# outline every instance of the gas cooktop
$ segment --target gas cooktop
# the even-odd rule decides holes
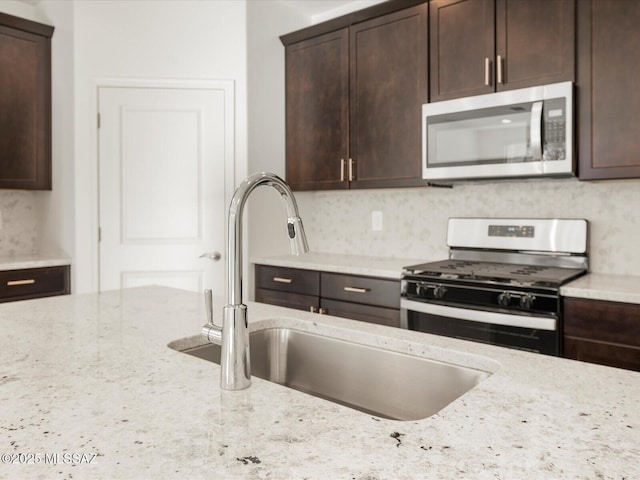
[[[548,286],[557,287],[585,273],[583,268],[563,268],[546,266],[461,260],[449,260],[438,261],[405,267],[405,271],[411,274],[426,278],[457,279],[491,283],[512,284],[531,286]]]

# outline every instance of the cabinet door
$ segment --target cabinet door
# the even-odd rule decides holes
[[[50,39],[54,28],[0,13],[0,188],[31,189],[51,190],[51,54]]]
[[[564,312],[564,357],[594,363],[640,371],[640,306],[635,304],[628,304],[615,302],[576,298],[565,298],[563,302]]]
[[[421,163],[421,105],[428,101],[428,4],[424,4],[355,25],[350,28],[350,150],[355,166],[351,188],[371,188],[387,186],[406,186],[423,185]]]
[[[431,0],[429,16],[430,54],[430,101],[436,101],[493,92],[495,88],[493,75],[495,50],[495,0]],[[533,2],[536,6],[542,2]]]
[[[575,77],[575,0],[553,0],[537,1],[515,0],[496,0],[496,90],[508,90],[565,81],[574,81]]]
[[[297,43],[286,48],[286,179],[293,190],[311,190],[348,188],[345,171],[340,164],[348,162],[349,114],[348,29],[341,30]]]
[[[633,178],[640,177],[640,116],[640,90],[637,85],[640,74],[640,2],[624,0],[580,0],[578,4],[578,74],[577,81],[579,153],[579,175],[581,179]]]

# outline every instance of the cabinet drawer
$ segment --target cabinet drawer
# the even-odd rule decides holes
[[[610,343],[565,336],[564,339],[564,357],[577,360],[604,365],[638,371],[640,371],[640,348]]]
[[[320,288],[320,273],[316,271],[290,268],[256,265],[256,289],[265,289],[319,296]]]
[[[326,273],[321,273],[321,295],[323,299],[326,298],[331,299],[398,309],[400,308],[400,282],[395,280],[391,280],[340,274]]]
[[[321,306],[323,313],[336,316],[378,324],[396,327],[400,327],[400,311],[396,309],[358,304],[349,302],[321,299]]]
[[[596,300],[573,298],[564,298],[564,334],[570,336],[640,347],[640,305]]]
[[[271,304],[295,309],[315,312],[318,308],[319,302],[319,298],[316,296],[272,290],[256,288],[255,297],[256,302]]]
[[[0,272],[0,302],[10,301],[50,296],[68,294],[70,293],[70,266],[59,266],[57,267],[51,267],[30,269],[12,270]]]

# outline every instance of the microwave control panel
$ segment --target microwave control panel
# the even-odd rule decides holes
[[[544,160],[564,160],[566,155],[566,108],[565,99],[560,98],[545,100],[543,109],[544,113],[544,135],[543,146],[544,144],[543,156]]]

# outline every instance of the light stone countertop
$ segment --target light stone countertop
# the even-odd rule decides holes
[[[422,263],[426,260],[399,258],[378,257],[310,252],[303,255],[287,255],[252,257],[250,262],[255,264],[322,271],[395,279],[400,279],[404,267]]]
[[[590,273],[561,287],[561,294],[564,296],[600,300],[640,304],[640,276]]]
[[[250,330],[285,326],[444,361],[459,363],[493,372],[489,378],[433,416],[417,421],[385,420],[256,378],[249,389],[235,393],[219,390],[219,366],[168,348],[169,342],[185,348],[202,342],[197,336],[205,315],[200,294],[160,287],[145,287],[96,294],[74,295],[0,304],[0,368],[1,442],[3,454],[20,453],[33,457],[2,456],[3,461],[40,458],[40,464],[0,464],[0,478],[182,479],[443,479],[640,478],[640,373],[596,365],[261,304],[248,303]],[[44,463],[44,454],[59,454],[57,465]],[[64,463],[64,453],[75,456],[75,465]],[[221,308],[216,308],[216,321],[220,322]]]
[[[14,256],[0,257],[0,271],[15,270],[59,266],[70,265],[71,261],[68,257],[62,256],[35,254],[32,255],[26,255]]]

